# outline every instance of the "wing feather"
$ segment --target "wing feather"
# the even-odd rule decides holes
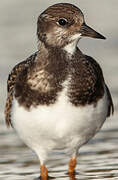
[[[103,75],[102,70],[98,63],[91,57],[90,56],[86,56],[87,60],[88,58],[90,62],[91,61],[94,66],[94,68],[95,68],[99,78],[101,78],[101,79],[105,85],[106,89],[109,102],[108,107],[108,112],[107,117],[110,117],[111,113],[113,116],[114,110],[114,106],[112,98],[110,91],[108,87],[105,83]]]
[[[36,55],[37,57],[37,52],[36,52],[27,59],[24,61],[23,61],[15,66],[12,70],[8,77],[7,84],[7,98],[5,108],[5,118],[6,124],[9,128],[10,124],[12,127],[11,116],[12,100],[13,100],[14,88],[15,84],[20,73],[25,69],[29,67],[32,63],[33,62],[34,62]]]
[[[108,112],[107,117],[110,117],[111,113],[113,116],[114,110],[114,105],[112,99],[111,94],[109,90],[109,89],[105,83],[108,99],[109,101],[108,108]]]

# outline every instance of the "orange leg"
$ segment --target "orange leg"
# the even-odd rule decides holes
[[[41,180],[48,180],[48,173],[47,169],[45,165],[41,165],[40,168],[40,170],[41,174],[40,172],[41,178]]]
[[[69,180],[77,180],[74,174],[69,174]]]
[[[74,157],[70,159],[69,166],[68,173],[71,175],[75,173],[75,169],[77,161],[77,159],[78,158]]]

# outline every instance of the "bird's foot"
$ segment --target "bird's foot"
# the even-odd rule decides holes
[[[75,173],[75,169],[77,161],[77,159],[78,158],[74,157],[70,159],[68,173],[70,175],[74,175]]]
[[[41,180],[48,180],[48,173],[47,169],[45,165],[41,165],[40,168],[41,174],[40,172],[41,178]]]

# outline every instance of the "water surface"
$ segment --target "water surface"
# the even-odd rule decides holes
[[[108,38],[107,41],[87,39],[81,40],[80,45],[79,45],[84,52],[94,57],[99,62],[102,67],[106,81],[110,88],[113,98],[115,106],[115,115],[106,121],[102,129],[88,144],[81,148],[78,158],[78,163],[75,176],[71,177],[67,175],[68,164],[69,158],[62,154],[56,154],[48,161],[47,165],[50,176],[58,180],[96,180],[109,179],[113,180],[118,179],[118,122],[117,118],[118,112],[118,62],[118,35],[117,37],[118,29],[117,21],[118,13],[118,0],[105,0],[101,2],[97,0],[69,0],[69,2],[73,2],[77,5],[84,11],[87,23]],[[36,20],[38,15],[47,7],[55,2],[66,2],[66,0],[59,0],[51,1],[43,0],[43,2],[36,0],[35,1],[31,0],[20,1],[12,0],[1,1],[0,10],[0,50],[0,58],[1,56],[0,65],[0,110],[0,180],[32,180],[40,175],[40,168],[38,158],[30,149],[25,146],[12,129],[7,129],[4,123],[4,118],[3,113],[6,96],[6,81],[9,72],[15,64],[24,59],[37,50],[36,29]]]

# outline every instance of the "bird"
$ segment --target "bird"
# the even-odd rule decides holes
[[[48,170],[46,167],[46,161],[48,160],[50,151],[51,152],[57,151],[58,153],[63,152],[69,156],[70,160],[68,164],[68,174],[74,175],[80,147],[87,143],[100,129],[105,121],[114,111],[114,107],[110,91],[105,82],[102,70],[98,62],[91,57],[83,53],[80,49],[78,43],[82,37],[88,37],[100,39],[106,39],[105,37],[87,25],[84,18],[84,15],[80,9],[73,4],[67,3],[58,3],[50,6],[39,15],[37,25],[38,50],[24,61],[20,62],[14,67],[9,75],[7,83],[7,98],[5,108],[5,120],[8,127],[13,127],[25,144],[37,154],[40,164],[40,175],[41,179],[46,180],[48,179]]]

